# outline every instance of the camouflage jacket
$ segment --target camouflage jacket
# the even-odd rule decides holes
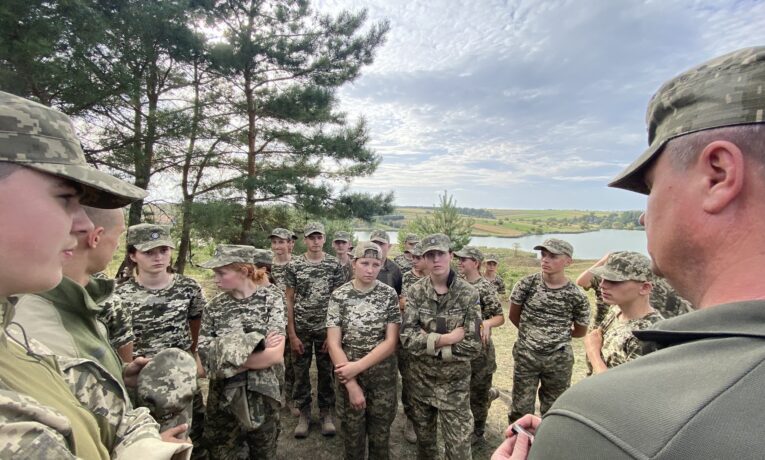
[[[342,344],[344,351],[353,350],[355,356],[364,356],[385,340],[387,324],[401,324],[400,311],[398,305],[398,298],[393,288],[375,280],[375,285],[370,290],[363,292],[356,289],[351,282],[345,284],[333,292],[330,301],[326,321],[326,327],[340,327],[342,334]]]
[[[407,294],[412,285],[413,285],[424,277],[415,275],[414,270],[410,270],[403,274],[402,283],[402,291],[401,295],[407,298]]]
[[[282,294],[277,286],[271,285],[266,287],[260,287],[250,296],[244,299],[237,299],[225,292],[216,296],[207,304],[200,331],[199,348],[200,357],[209,377],[213,379],[228,379],[240,374],[237,370],[255,349],[261,346],[261,341],[270,331],[285,335],[285,307]],[[247,371],[247,388],[277,401],[281,401],[279,375],[280,369],[273,365],[272,368]]]
[[[321,330],[325,328],[327,309],[331,292],[343,284],[343,273],[337,258],[326,253],[322,262],[315,263],[308,261],[304,255],[293,258],[287,266],[286,273],[286,286],[294,289],[294,319],[296,331],[308,331]]]
[[[158,426],[145,408],[132,409],[124,388],[99,364],[90,360],[55,357],[42,345],[30,339],[24,346],[0,330],[0,436],[0,458],[54,458],[59,459],[82,458],[92,459],[105,458],[169,458],[189,458],[191,445],[164,443],[159,437]],[[18,326],[12,325],[7,330],[17,331],[19,336],[24,337]],[[0,310],[10,308],[4,300],[0,299]]]
[[[389,259],[385,259],[383,266],[378,275],[377,279],[387,285],[394,288],[398,296],[402,294],[402,274],[400,269],[394,262]]]
[[[644,352],[641,342],[631,333],[636,330],[648,329],[655,323],[665,318],[655,311],[642,318],[624,321],[619,318],[620,311],[618,307],[613,307],[609,312],[601,325],[603,336],[603,342],[601,350],[601,355],[607,367],[611,368],[632,360],[644,354]]]
[[[594,291],[596,299],[596,313],[589,326],[594,329],[600,327],[603,321],[610,310],[610,306],[603,301],[600,287],[601,277],[597,275],[592,275],[590,286],[585,289]]]
[[[525,346],[538,353],[548,354],[569,343],[571,339],[571,330],[572,322],[580,325],[587,326],[589,321],[590,311],[589,301],[584,293],[575,285],[569,281],[561,288],[553,289],[547,287],[540,272],[522,278],[517,282],[512,291],[510,300],[514,304],[522,306],[520,318],[518,341]]]
[[[130,279],[117,287],[115,293],[120,297],[123,307],[131,314],[135,339],[134,344],[134,355],[150,357],[164,349],[174,347],[187,351],[191,349],[192,340],[188,321],[201,318],[205,303],[205,299],[200,286],[194,279],[176,273],[173,280],[169,286],[163,289],[147,289],[138,284],[134,279]]]
[[[401,273],[404,274],[412,270],[412,262],[406,258],[404,254],[399,254],[401,255],[396,256],[393,261],[397,264],[400,269]]]
[[[275,282],[275,285],[279,287],[282,291],[286,291],[286,271],[288,263],[284,264],[279,264],[273,263],[271,269],[271,274]]]
[[[475,282],[470,283],[479,293],[479,300],[481,308],[481,314],[482,320],[487,320],[495,316],[504,316],[503,309],[496,292],[494,284],[480,276]],[[477,358],[473,360],[473,366],[481,367],[484,372],[489,373],[495,372],[497,367],[496,363],[495,348],[492,340],[489,340],[488,345],[482,348],[482,352]]]
[[[430,277],[426,277],[412,286],[409,291],[407,307],[404,312],[400,336],[403,348],[407,354],[408,366],[412,392],[412,397],[441,409],[454,410],[464,403],[469,396],[469,390],[471,367],[470,361],[479,355],[482,347],[480,337],[481,314],[478,291],[452,271],[448,280],[448,292],[442,295],[437,294],[433,287]],[[455,344],[437,349],[433,346],[439,335],[452,331],[457,327],[464,327],[465,331],[464,339]]]
[[[506,294],[506,287],[504,281],[500,276],[496,276],[493,280],[486,280],[488,281],[495,287],[497,295],[501,297],[500,298]]]
[[[677,294],[677,293],[664,278],[656,277],[653,283],[653,288],[650,295],[650,301],[651,307],[657,311],[665,318],[669,318],[693,311],[694,309],[691,303]]]

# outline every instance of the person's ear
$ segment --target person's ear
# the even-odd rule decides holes
[[[650,295],[651,291],[652,291],[653,287],[652,283],[648,282],[643,282],[640,287],[639,292],[642,295]]]
[[[745,159],[742,151],[737,145],[728,141],[719,140],[709,143],[704,149],[693,167],[702,175],[703,185],[702,207],[704,211],[713,214],[720,213],[733,201],[739,196],[743,188],[745,175],[744,170]]]
[[[104,227],[96,227],[93,231],[89,232],[87,239],[87,243],[89,248],[94,249],[98,246],[105,231]]]

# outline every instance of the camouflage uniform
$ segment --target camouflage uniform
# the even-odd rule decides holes
[[[415,283],[423,278],[423,276],[417,276],[412,270],[405,272],[402,278],[402,296],[406,297],[408,291]]]
[[[356,380],[363,390],[366,401],[366,409],[359,411],[352,409],[344,385],[337,381],[337,395],[336,412],[341,421],[340,429],[343,436],[346,459],[363,458],[368,443],[368,459],[388,459],[390,426],[396,416],[397,403],[396,355],[392,355],[358,375]],[[334,291],[329,304],[326,321],[327,328],[339,327],[342,334],[342,347],[349,361],[357,361],[367,355],[385,339],[387,325],[401,323],[397,296],[394,289],[376,280],[375,285],[371,290],[363,292],[356,290],[352,283],[347,283]]]
[[[652,290],[649,299],[652,308],[659,312],[663,318],[671,318],[686,313],[694,311],[692,304],[684,298],[680,297],[664,278],[659,277],[655,277]]]
[[[112,286],[111,295],[98,301],[98,305],[102,308],[98,314],[98,319],[107,327],[109,341],[112,347],[115,351],[127,344],[134,341],[134,337],[132,327],[132,318],[128,312],[122,307],[122,303],[118,296],[114,294],[114,288]],[[104,272],[99,272],[90,276],[92,280],[108,280],[114,282]]]
[[[589,287],[584,289],[590,290],[590,289],[594,290],[596,299],[596,312],[589,326],[592,329],[599,328],[611,308],[603,300],[600,287],[601,277],[597,275],[592,275]]]
[[[607,367],[611,368],[625,363],[643,355],[645,351],[640,341],[633,335],[633,331],[651,328],[653,324],[664,319],[658,312],[653,312],[641,318],[624,321],[619,319],[620,310],[617,308],[612,308],[601,325],[603,337],[603,342],[601,350],[601,355]]]
[[[402,274],[408,273],[412,268],[412,262],[406,258],[405,254],[400,254],[393,259],[393,261],[399,268]]]
[[[295,331],[304,346],[304,354],[292,356],[295,378],[293,397],[296,407],[302,411],[310,408],[312,399],[309,371],[314,351],[316,356],[318,387],[318,401],[320,409],[328,409],[334,406],[335,400],[332,386],[333,370],[329,354],[320,350],[326,339],[326,314],[331,292],[342,284],[343,274],[337,259],[333,256],[326,254],[321,262],[313,263],[304,256],[294,257],[287,266],[287,286],[294,289],[295,295],[294,313]]]
[[[483,435],[490,404],[489,391],[492,385],[493,374],[497,369],[494,344],[490,338],[488,346],[482,347],[481,352],[471,363],[470,405],[474,420],[474,433],[479,436]],[[482,277],[474,282],[470,283],[479,293],[482,320],[487,320],[497,316],[503,316],[502,306],[495,291],[494,284]]]
[[[497,294],[500,298],[506,294],[506,287],[504,281],[500,276],[496,276],[493,280],[489,280],[487,279],[493,286]]]
[[[441,429],[446,450],[446,459],[472,459],[470,439],[473,430],[473,419],[470,409],[470,386],[471,362],[481,351],[480,331],[481,317],[478,291],[450,270],[447,282],[448,292],[440,296],[434,289],[431,278],[427,277],[412,286],[408,293],[408,301],[403,318],[401,332],[402,345],[407,353],[408,367],[407,374],[412,404],[412,419],[417,437],[418,459],[432,459],[441,458],[437,445],[437,427]],[[447,333],[461,326],[466,329],[463,340],[453,345],[435,349],[435,342],[442,333]],[[422,242],[424,253],[430,249],[449,250],[449,238],[441,234],[427,236]]]
[[[574,360],[571,344],[571,328],[572,322],[582,325],[588,325],[590,312],[589,301],[582,291],[570,281],[561,288],[551,289],[546,286],[541,273],[536,273],[521,279],[515,286],[511,295],[511,303],[522,306],[518,337],[513,350],[514,363],[512,401],[509,419],[513,421],[527,413],[534,413],[536,394],[539,386],[540,408],[542,414],[546,413],[558,396],[569,387]]]
[[[400,341],[397,347],[397,359],[399,371],[401,378],[401,398],[403,409],[408,419],[411,419],[411,398],[409,394],[411,384],[406,381],[407,377],[407,355]],[[407,293],[416,282],[420,281],[424,277],[415,275],[414,270],[410,270],[403,274],[402,285],[402,290],[401,297],[407,299]],[[422,254],[420,245],[418,244],[415,249],[421,257]]]

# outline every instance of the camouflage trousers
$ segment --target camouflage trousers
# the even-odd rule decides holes
[[[490,405],[489,394],[492,384],[494,370],[496,367],[492,361],[490,363],[486,352],[482,352],[478,357],[471,361],[470,403],[470,407],[474,421],[474,431],[476,435],[483,435]]]
[[[396,356],[391,356],[357,376],[357,381],[363,390],[366,402],[366,409],[358,411],[350,407],[347,391],[344,386],[336,380],[337,387],[336,414],[340,421],[340,431],[343,441],[346,460],[365,458],[365,453],[368,444],[368,459],[388,460],[390,451],[389,441],[390,435],[390,427],[396,415],[398,401],[397,400]],[[346,350],[346,354],[351,361],[359,360],[363,355],[355,356],[353,352]]]
[[[296,331],[297,336],[303,343],[304,351],[302,355],[293,354],[294,382],[292,396],[295,406],[301,410],[310,409],[312,401],[311,392],[310,369],[314,353],[316,357],[317,377],[317,387],[318,405],[320,409],[329,409],[335,405],[335,394],[333,388],[333,367],[329,353],[320,351],[326,339],[326,328],[315,331]]]
[[[434,460],[444,458],[439,451],[437,440],[437,430],[441,430],[445,448],[445,458],[452,460],[472,460],[470,435],[473,431],[473,419],[470,409],[469,396],[466,392],[459,401],[454,401],[454,409],[447,410],[438,408],[425,401],[419,399],[413,394],[411,399],[412,407],[412,420],[417,439],[417,460]]]
[[[204,440],[204,433],[206,425],[206,409],[201,388],[194,394],[192,412],[192,419],[191,428],[189,432],[189,437],[192,441],[194,446],[191,459],[203,459],[207,458],[207,446]]]
[[[411,401],[410,390],[411,384],[408,380],[407,375],[407,353],[399,343],[397,347],[396,354],[401,381],[401,400],[404,412],[407,418],[411,419]]]
[[[540,354],[529,349],[520,342],[516,342],[513,349],[514,365],[511,411],[507,417],[511,423],[527,413],[534,413],[537,390],[539,390],[540,408],[541,415],[545,414],[558,397],[570,386],[574,360],[572,348],[570,343],[549,354]]]
[[[247,390],[246,395],[250,408],[259,407],[266,413],[262,414],[264,422],[257,429],[251,430],[244,427],[226,404],[222,396],[224,384],[222,380],[210,380],[207,409],[207,420],[205,428],[204,439],[209,451],[211,460],[224,459],[276,459],[277,442],[280,431],[280,424],[279,403],[258,393]]]
[[[284,396],[288,404],[292,399],[295,375],[293,365],[293,354],[292,354],[289,342],[289,338],[286,338],[285,342],[284,357],[284,377],[283,379],[284,383],[283,388]]]

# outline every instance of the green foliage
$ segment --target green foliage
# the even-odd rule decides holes
[[[444,233],[451,239],[452,245],[452,249],[456,251],[469,244],[471,237],[474,222],[472,218],[467,218],[461,215],[458,211],[455,200],[445,190],[444,194],[439,196],[440,203],[430,215],[416,217],[403,231],[424,236],[435,233]]]

